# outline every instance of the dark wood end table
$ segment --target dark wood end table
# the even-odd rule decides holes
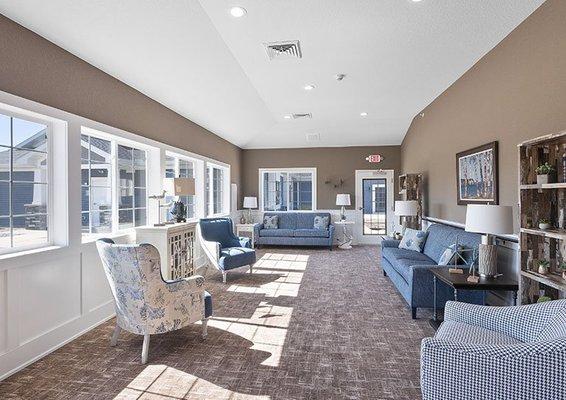
[[[437,297],[437,285],[438,279],[454,290],[454,299],[458,302],[458,290],[475,290],[488,291],[493,290],[512,291],[514,298],[514,304],[517,305],[517,298],[519,287],[518,281],[511,277],[502,275],[494,278],[486,278],[480,277],[479,283],[468,282],[467,279],[470,275],[466,270],[461,274],[450,273],[448,267],[431,268],[430,270],[433,275],[434,287],[434,302],[433,317],[430,322],[431,326],[437,330],[442,321],[438,318]]]

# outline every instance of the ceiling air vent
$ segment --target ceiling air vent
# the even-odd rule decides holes
[[[310,113],[293,113],[292,116],[293,119],[310,119],[312,118],[312,114]]]
[[[310,133],[306,134],[306,141],[309,142],[313,142],[320,141],[320,134],[316,133]]]
[[[300,42],[297,40],[293,41],[275,42],[268,43],[264,43],[269,60],[282,59],[298,59],[302,58],[302,55],[300,47]]]

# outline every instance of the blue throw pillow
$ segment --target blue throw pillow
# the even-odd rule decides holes
[[[268,215],[264,216],[264,222],[263,222],[265,230],[266,229],[278,229],[278,217],[277,215],[267,216]]]
[[[422,252],[428,233],[429,232],[407,228],[401,241],[399,245],[399,248]]]
[[[328,229],[329,221],[329,217],[327,216],[315,216],[314,219],[314,229],[322,230],[326,230]]]

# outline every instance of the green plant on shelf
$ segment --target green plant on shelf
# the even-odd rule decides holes
[[[550,262],[547,260],[538,260],[538,273],[542,275],[547,275],[549,271]]]
[[[555,170],[554,167],[547,162],[541,165],[536,168],[536,173],[539,175],[548,175],[552,173]]]
[[[553,299],[548,296],[542,296],[538,299],[537,303],[541,303],[550,301]]]

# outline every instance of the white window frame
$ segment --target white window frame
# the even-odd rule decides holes
[[[32,250],[50,247],[54,246],[56,242],[56,228],[54,224],[58,219],[54,218],[55,204],[54,186],[56,181],[54,178],[54,170],[53,165],[55,160],[54,155],[55,148],[54,143],[54,132],[55,134],[54,123],[55,119],[50,117],[38,114],[34,112],[10,106],[0,103],[0,114],[13,118],[21,119],[40,124],[45,125],[47,132],[47,142],[46,146],[47,152],[47,167],[46,171],[47,201],[46,213],[47,229],[47,242],[35,245],[11,247],[6,249],[0,250],[0,255],[15,254]],[[10,223],[10,243],[13,244],[13,227]],[[10,202],[8,218],[13,219],[12,206]],[[66,143],[66,124],[63,124],[64,130],[64,140]],[[64,241],[58,240],[62,246],[67,244],[66,237]],[[62,149],[57,149],[62,151],[60,155],[67,156],[66,151]],[[10,175],[10,183],[13,182]],[[66,227],[63,228],[66,235]],[[65,176],[66,178],[66,171],[64,171]]]
[[[230,183],[231,179],[230,172],[230,167],[211,162],[206,162],[204,171],[205,175],[204,184],[204,192],[205,198],[204,211],[206,216],[209,217],[227,216],[230,212]],[[222,185],[222,210],[218,213],[211,213],[211,205],[213,202],[213,192],[212,188],[213,174],[212,169],[217,169],[222,170],[223,174]],[[211,183],[211,190],[206,190],[206,183],[208,179]]]
[[[317,167],[306,167],[304,168],[259,168],[258,182],[259,190],[258,189],[259,196],[260,208],[260,212],[264,212],[264,174],[269,173],[308,173],[312,175],[312,210],[287,210],[294,212],[311,212],[317,210]],[[268,211],[271,212],[278,212],[276,211]],[[285,211],[278,211],[281,212],[287,212]]]
[[[199,179],[200,165],[202,161],[196,158],[184,155],[174,152],[166,150],[165,153],[165,158],[170,157],[175,160],[174,173],[176,178],[179,174],[179,161],[182,160],[193,163],[193,173],[195,181],[195,194],[193,195],[195,200],[194,205],[194,216],[190,218],[187,217],[187,221],[194,221],[198,220],[201,213],[198,211],[202,208],[200,203],[204,201],[203,193],[199,189],[199,184],[198,186]],[[166,165],[163,168],[163,177],[165,177],[166,171]]]
[[[111,141],[111,156],[112,186],[111,190],[112,202],[111,210],[112,216],[112,223],[110,232],[98,233],[82,233],[82,225],[81,232],[82,243],[87,243],[102,237],[111,235],[113,236],[128,233],[140,227],[150,225],[150,219],[149,215],[151,206],[149,197],[151,189],[149,183],[150,157],[150,153],[154,148],[143,143],[128,139],[112,134],[84,126],[81,126],[81,134],[106,140]],[[146,197],[146,225],[134,226],[122,229],[119,228],[119,198],[120,194],[119,171],[117,150],[119,145],[133,148],[145,151],[145,159],[146,163],[145,167]],[[132,204],[133,214],[133,222],[135,225],[135,208]]]

